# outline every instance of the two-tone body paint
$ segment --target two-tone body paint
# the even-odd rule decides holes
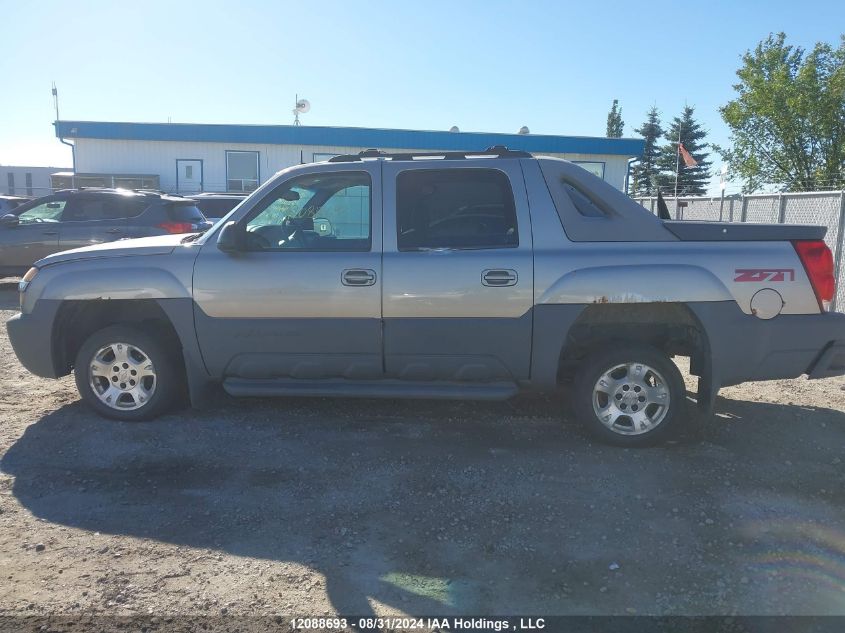
[[[304,165],[283,170],[197,241],[182,245],[179,235],[136,240],[54,255],[40,262],[42,269],[23,297],[22,313],[30,313],[38,301],[137,299],[157,300],[179,323],[177,329],[193,370],[209,379],[320,378],[434,380],[479,382],[511,380],[525,386],[548,386],[554,382],[559,352],[568,330],[585,307],[596,304],[651,304],[726,305],[744,317],[737,322],[743,327],[756,322],[750,302],[759,289],[774,288],[783,298],[782,316],[819,314],[815,295],[792,245],[788,241],[690,242],[668,235],[659,240],[570,241],[536,159],[468,159],[457,161],[370,161]],[[372,247],[368,253],[277,252],[225,253],[216,248],[221,225],[246,217],[267,195],[290,178],[309,172],[366,170],[372,178]],[[514,248],[399,252],[396,242],[395,179],[403,169],[493,168],[506,174],[513,188],[520,244]],[[342,272],[349,269],[371,270],[376,275],[373,285],[355,287],[342,284]],[[484,283],[484,273],[490,270],[512,272],[515,283],[499,288]],[[705,323],[710,337],[720,337],[719,323]],[[794,271],[782,275],[756,274],[747,271]]]

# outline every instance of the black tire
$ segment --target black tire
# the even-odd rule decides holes
[[[667,356],[657,349],[648,345],[620,343],[616,346],[608,346],[593,353],[585,359],[575,379],[573,407],[578,418],[585,424],[592,435],[601,441],[612,445],[633,447],[654,445],[665,440],[673,434],[683,418],[683,411],[686,406],[686,391],[683,379],[676,365]],[[668,393],[668,404],[654,403],[649,398],[641,385],[657,384],[658,375],[662,380]],[[610,377],[617,378],[612,396],[596,392],[599,379],[616,366],[620,368]],[[653,427],[642,431],[637,430],[632,416],[625,420],[626,414],[636,415],[637,410],[641,418],[653,412],[652,419],[656,422]],[[626,369],[619,367],[628,364],[640,364],[652,368],[652,372],[646,371],[643,379],[629,376]],[[606,411],[609,418],[619,415],[618,422],[612,427],[604,423],[595,410]],[[645,405],[637,400],[645,396]],[[663,391],[658,388],[653,394]]]
[[[77,388],[83,400],[92,409],[101,416],[122,421],[139,421],[152,419],[167,411],[175,402],[183,388],[184,378],[180,363],[163,338],[159,337],[133,326],[123,325],[112,325],[96,332],[85,341],[77,353],[74,366],[74,371]],[[92,378],[92,368],[96,353],[106,346],[119,343],[134,347],[143,352],[152,363],[155,374],[154,388],[149,396],[131,396],[121,397],[125,402],[131,398],[136,404],[138,408],[113,408],[102,401],[95,391],[92,380],[100,385],[109,383],[100,378]],[[137,401],[144,397],[142,404]]]

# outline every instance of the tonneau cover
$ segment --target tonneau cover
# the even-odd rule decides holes
[[[682,241],[777,241],[800,240],[820,240],[825,237],[827,230],[825,226],[785,224],[709,222],[673,221],[667,220],[663,222],[665,227]]]

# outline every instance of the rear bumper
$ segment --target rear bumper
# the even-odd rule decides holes
[[[845,340],[838,340],[830,344],[821,354],[808,373],[809,378],[814,379],[845,375]]]
[[[6,325],[11,345],[18,359],[27,370],[36,375],[48,378],[54,378],[58,377],[54,362],[52,340],[53,325],[58,307],[58,302],[41,300],[37,302],[34,311],[28,314],[17,314],[8,320]]]
[[[690,306],[703,324],[709,340],[712,384],[718,388],[748,381],[793,378],[806,374],[811,378],[820,378],[845,375],[845,313],[825,313],[805,315],[781,315],[770,320],[762,320],[744,313],[732,302],[694,304]]]

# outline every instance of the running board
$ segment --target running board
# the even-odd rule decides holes
[[[223,381],[223,388],[230,395],[240,397],[265,397],[280,396],[384,398],[407,398],[477,400],[504,400],[518,394],[518,387],[514,382],[462,383],[440,381],[420,382],[400,380],[349,380],[341,379],[319,380],[287,379],[254,379],[228,378]]]

